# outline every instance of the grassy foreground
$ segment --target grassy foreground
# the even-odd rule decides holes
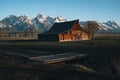
[[[53,54],[63,53],[70,52],[78,52],[82,54],[82,53],[93,54],[99,54],[97,55],[104,54],[117,54],[119,53],[120,45],[120,37],[99,37],[95,38],[91,39],[93,40],[83,41],[67,42],[48,42],[32,41],[18,41],[4,42],[0,42],[0,50],[4,52],[6,51],[6,53],[9,52],[9,54],[15,53],[17,55],[22,55],[30,57],[31,56],[37,56]]]
[[[118,37],[96,37],[89,41],[66,42],[58,43],[60,42],[49,42],[31,41],[22,41],[0,42],[0,80],[120,80],[120,76],[119,78],[120,72],[120,37],[116,36]],[[44,65],[39,63],[40,62],[35,62],[28,59],[30,57],[35,56],[39,56],[62,53],[66,53],[67,52],[74,52],[85,53],[89,54],[89,56],[82,59],[81,59],[70,61],[60,63]]]

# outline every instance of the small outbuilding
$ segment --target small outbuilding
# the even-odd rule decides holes
[[[56,23],[52,26],[50,30],[44,33],[38,35],[38,39],[41,41],[57,41],[61,42],[68,41],[75,41],[86,40],[90,40],[91,38],[91,34],[87,32],[82,29],[79,23],[79,20],[73,20],[75,21],[70,21],[58,23]]]

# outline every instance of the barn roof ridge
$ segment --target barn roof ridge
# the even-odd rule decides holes
[[[74,20],[70,21],[62,22],[58,23],[54,23],[54,24],[49,31],[48,31],[42,34],[57,34],[68,30],[72,28],[72,27],[75,23],[79,23],[79,20]]]

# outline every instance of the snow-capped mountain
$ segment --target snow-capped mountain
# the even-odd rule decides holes
[[[4,23],[9,24],[13,29],[14,27],[14,32],[21,31],[31,30],[36,31],[39,33],[45,32],[46,31],[50,29],[55,22],[63,22],[67,20],[65,19],[64,19],[60,16],[61,17],[56,17],[54,18],[50,16],[46,16],[42,13],[38,14],[35,18],[32,19],[25,15],[23,16],[24,15],[19,16],[11,15],[3,19],[2,22],[6,22]],[[2,27],[4,27],[6,26],[1,24],[0,23],[2,29]]]
[[[83,28],[88,27],[95,28],[97,31],[97,33],[120,33],[120,25],[114,21],[109,21],[101,23],[96,21],[85,21],[83,22],[84,21],[80,22],[80,23]],[[96,23],[96,29],[95,27],[94,23],[95,25]]]
[[[0,32],[13,32],[15,29],[10,25],[2,21],[0,21]]]
[[[0,22],[0,30],[2,29],[3,31],[3,29],[9,32],[12,31],[12,32],[23,31],[29,30],[38,31],[36,32],[40,33],[44,32],[50,29],[54,23],[56,23],[68,21],[60,16],[56,17],[47,16],[42,13],[41,13],[39,14],[34,18],[32,19],[25,15],[23,16],[24,15],[19,16],[11,15],[5,18],[1,21]],[[118,32],[116,33],[120,32],[120,24],[119,24],[114,21],[109,21],[102,23],[95,21],[81,21],[80,24],[84,30],[85,29],[87,30],[85,31],[90,31],[91,29],[91,32],[103,33],[110,32],[114,33]]]
[[[46,31],[50,29],[55,22],[64,22],[68,20],[62,18],[61,16],[59,17],[54,18],[50,16],[46,16],[42,13],[41,13],[36,16],[38,17],[36,17],[31,21],[33,21],[33,25],[34,23],[37,27],[38,26],[39,29],[42,29],[42,31]]]
[[[5,22],[10,25],[15,29],[16,29],[15,32],[18,31],[32,30],[35,30],[36,28],[37,27],[33,24],[32,19],[31,19],[27,16],[26,15],[22,16],[18,16],[18,17],[14,15],[11,15],[7,17],[2,20],[4,22]]]
[[[113,21],[109,21],[102,23],[98,23],[100,27],[99,28],[99,32],[107,33],[106,32],[112,33],[116,33],[120,32],[120,26],[117,22]]]
[[[0,24],[0,28],[3,28],[8,26],[3,22],[1,20]]]
[[[7,22],[12,25],[16,25],[22,23],[27,23],[32,24],[31,20],[28,16],[24,15],[25,16],[22,15],[18,17],[14,15],[11,15],[3,19],[4,22]]]
[[[37,31],[42,32],[43,32],[47,30],[48,28],[52,26],[53,22],[52,24],[53,20],[53,18],[48,16],[46,16],[42,13],[38,14],[32,21],[34,25],[35,24],[38,28],[39,30]]]
[[[64,22],[68,20],[64,19],[60,16],[59,16],[53,20],[55,21],[53,22],[58,22],[56,23],[60,22]]]

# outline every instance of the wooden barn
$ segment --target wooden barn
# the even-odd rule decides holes
[[[91,37],[90,33],[86,32],[87,31],[82,30],[81,26],[79,24],[79,20],[75,20],[73,21],[64,22],[60,23],[56,23],[52,26],[50,30],[44,33],[38,35],[38,39],[41,41],[57,41],[61,42],[68,41],[73,41],[86,40],[90,40],[91,38]]]

